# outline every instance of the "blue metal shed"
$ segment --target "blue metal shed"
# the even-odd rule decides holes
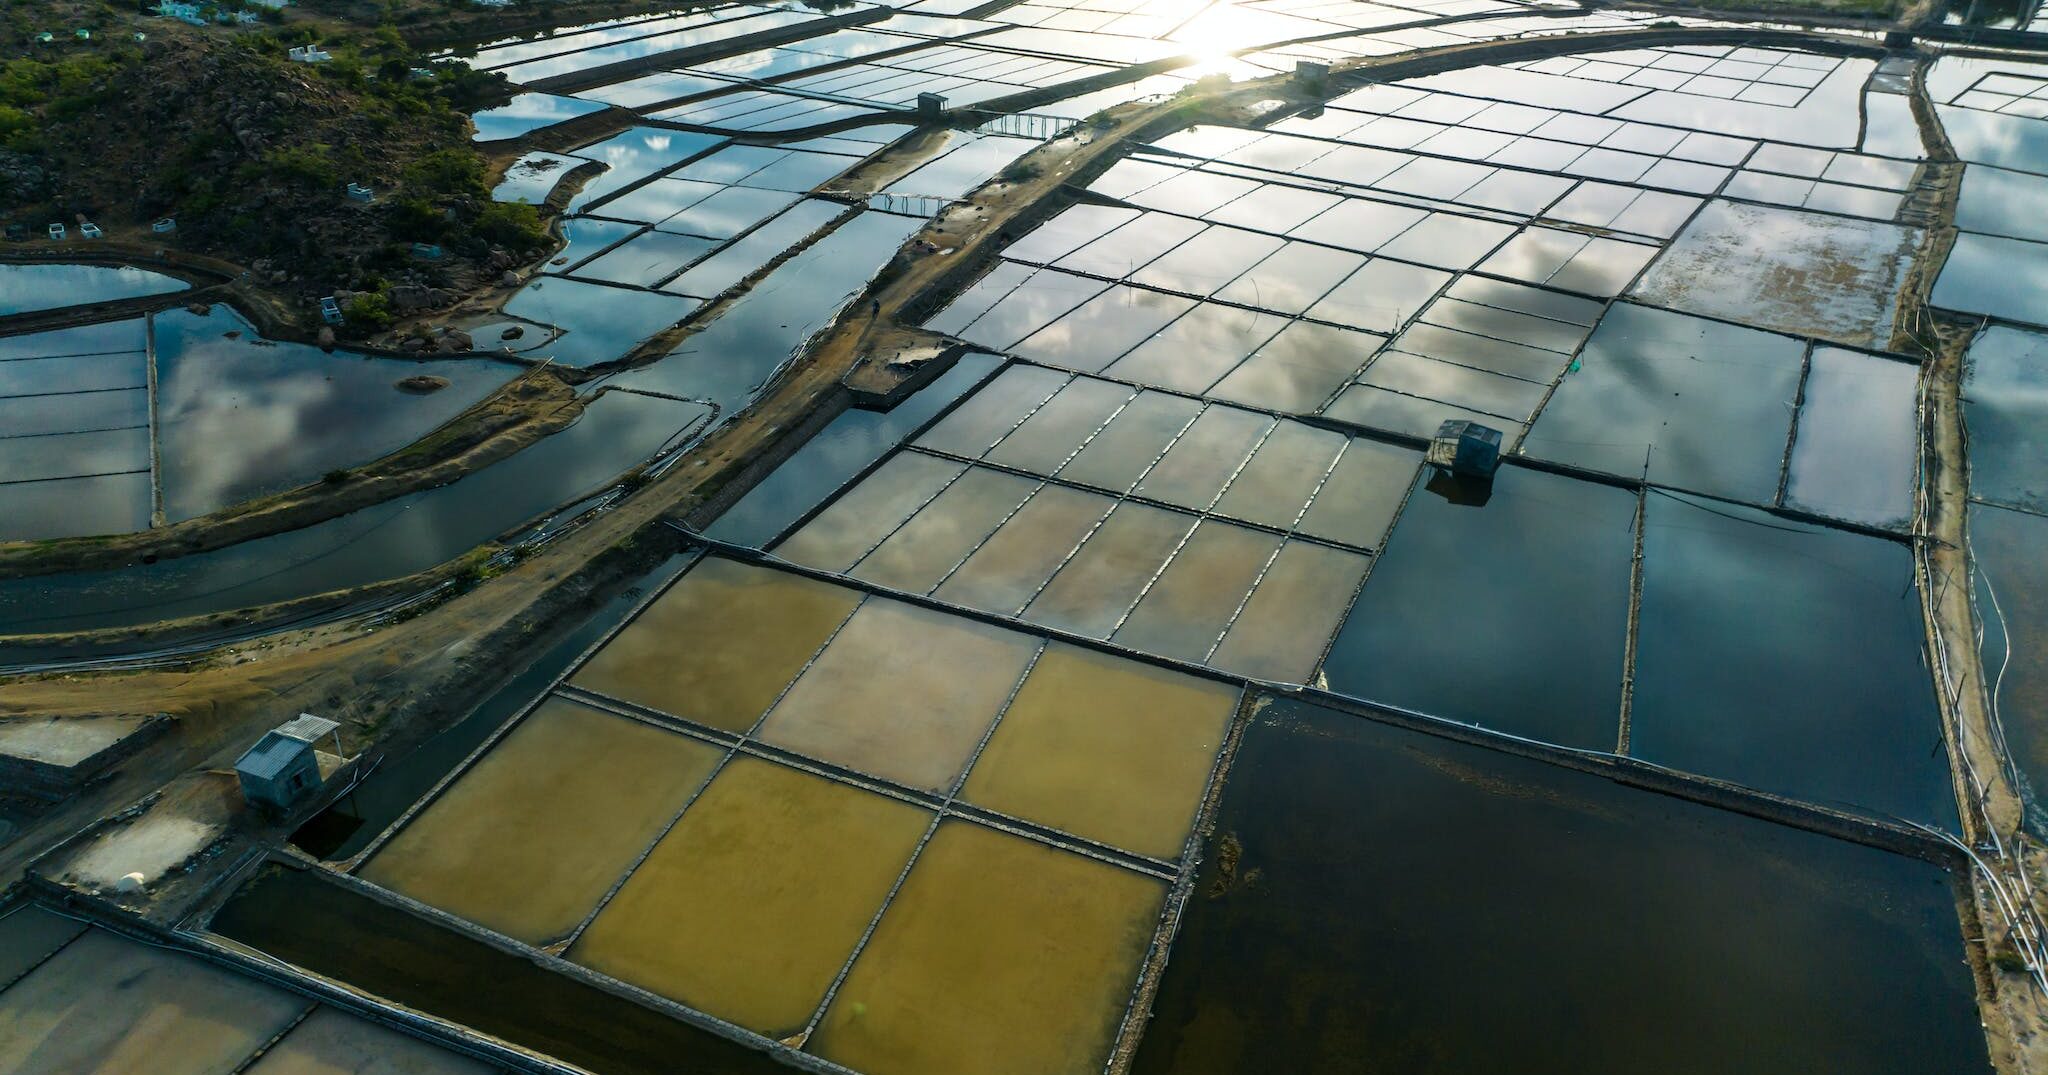
[[[307,714],[302,715],[267,733],[236,761],[236,770],[245,798],[251,804],[287,814],[320,789],[322,781],[315,744],[321,739],[333,735],[339,727],[336,722]]]

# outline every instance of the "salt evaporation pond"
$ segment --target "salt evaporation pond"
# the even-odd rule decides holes
[[[624,392],[598,395],[579,421],[490,467],[453,483],[380,504],[326,522],[216,550],[122,569],[0,580],[0,632],[23,633],[82,630],[217,613],[377,582],[433,567],[536,516],[596,490],[703,425],[709,416],[702,406]],[[41,651],[20,647],[10,652],[25,658]]]
[[[1645,502],[1642,591],[1631,721],[1631,754],[1653,762],[1807,800],[1954,828],[1957,811],[1930,672],[1923,660],[1924,634],[1910,550],[1903,544],[1843,531],[1797,525],[1759,511],[1667,494],[1652,494]]]
[[[2048,457],[2040,449],[2041,432],[2048,427],[2048,335],[1998,324],[1981,331],[1968,350],[1962,390],[1964,421],[1969,434],[1970,490],[1973,496],[2014,507],[2048,512]]]
[[[38,264],[0,264],[0,317],[37,311],[159,295],[187,290],[191,286],[184,281],[161,273],[125,266]]]
[[[478,1060],[323,1005],[190,954],[95,928],[34,904],[19,904],[0,913],[0,1028],[0,1069],[15,1072],[120,1073],[138,1071],[173,1073],[234,1071],[265,1075],[308,1075],[344,1071],[390,1075],[485,1075],[494,1069]]]
[[[705,1075],[774,1075],[788,1070],[765,1055],[505,952],[301,870],[278,869],[257,877],[233,896],[209,924],[215,932],[293,964],[407,1006],[591,1070],[624,1075],[672,1075],[680,1064]],[[302,928],[308,919],[324,923],[320,931]]]
[[[1293,701],[1272,701],[1252,721],[1239,752],[1133,1071],[1146,1075],[1259,1070],[1374,1070],[1547,1073],[1697,1072],[1985,1072],[1989,1065],[1956,916],[1957,881],[1931,864]]]
[[[473,113],[471,118],[476,129],[472,141],[487,142],[516,138],[540,129],[604,110],[606,106],[602,103],[570,97],[530,92],[515,95],[506,105]]]
[[[996,356],[975,352],[961,356],[951,369],[886,412],[854,407],[838,416],[705,529],[707,537],[755,547],[763,546],[946,407],[986,378],[1000,362]]]
[[[2040,718],[2048,701],[2048,560],[2040,552],[2048,543],[2048,517],[1978,502],[1970,506],[1969,525],[1977,614],[1982,627],[1980,654],[1996,717],[2001,721],[2021,783],[2029,826],[2036,834],[2048,832],[2048,812],[2039,796],[2048,788],[2048,725]]]
[[[175,522],[319,479],[329,471],[364,463],[407,446],[473,405],[513,377],[522,367],[488,360],[413,361],[322,350],[314,346],[261,339],[247,321],[227,306],[216,306],[204,316],[181,310],[154,315],[159,450],[166,517]],[[448,385],[428,393],[406,391],[398,382],[414,376],[440,378]]]
[[[1503,467],[1488,494],[1429,472],[1419,482],[1324,663],[1323,677],[1333,691],[1549,742],[1612,751],[1618,740],[1637,497],[1625,490],[1516,467]]]
[[[302,824],[291,840],[300,849],[327,860],[345,859],[359,852],[545,688],[606,633],[628,618],[650,589],[658,588],[695,561],[690,554],[674,555],[580,623],[458,721],[401,756],[388,757],[346,797]]]

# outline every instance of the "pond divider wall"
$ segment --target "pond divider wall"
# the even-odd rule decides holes
[[[1966,865],[1958,849],[1942,838],[1903,821],[1788,798],[1725,781],[1682,772],[1633,758],[1545,743],[1394,706],[1364,701],[1316,688],[1251,680],[1222,673],[1203,665],[1145,653],[1104,640],[950,604],[922,595],[888,589],[862,580],[787,562],[769,553],[688,533],[688,539],[709,551],[975,621],[1044,636],[1076,646],[1218,682],[1245,684],[1284,697],[1298,698],[1358,716],[1607,777],[1624,784],[1698,802],[1918,858],[1951,868]]]

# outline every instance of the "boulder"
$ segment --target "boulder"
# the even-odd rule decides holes
[[[391,292],[391,299],[394,304],[410,310],[431,309],[443,307],[451,304],[455,298],[454,294],[443,289],[414,284],[395,286]]]

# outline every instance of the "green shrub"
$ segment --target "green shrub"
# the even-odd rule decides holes
[[[255,175],[249,178],[297,186],[309,189],[332,189],[338,191],[344,180],[333,158],[331,147],[324,143],[268,149],[259,160]]]
[[[450,238],[456,229],[441,208],[433,202],[417,197],[405,197],[392,202],[387,212],[387,228],[392,236],[410,242],[432,242]]]
[[[404,168],[402,180],[414,196],[459,195],[482,198],[489,194],[485,183],[486,165],[481,155],[467,148],[449,148],[426,154]]]
[[[538,211],[533,205],[522,203],[491,203],[480,212],[474,225],[475,233],[489,242],[502,246],[524,249],[545,245],[547,233]]]
[[[476,71],[461,63],[444,63],[433,66],[436,73],[433,85],[443,100],[451,107],[466,113],[504,103],[510,96],[510,84],[504,75],[493,72]]]
[[[343,311],[346,321],[354,327],[373,330],[388,327],[392,320],[388,296],[380,291],[357,294],[352,298]]]
[[[20,152],[29,152],[34,148],[36,121],[33,115],[22,109],[0,103],[0,145]]]

